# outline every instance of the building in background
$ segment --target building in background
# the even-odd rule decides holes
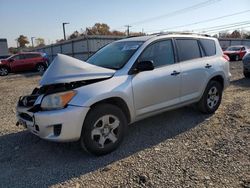
[[[8,53],[8,48],[7,39],[0,38],[0,59],[5,58],[3,57],[8,56],[9,52]]]
[[[94,53],[104,46],[114,41],[124,38],[124,36],[108,36],[110,35],[105,36],[97,35],[84,35],[86,36],[79,37],[71,40],[67,40],[53,44],[42,47],[33,48],[32,51],[36,51],[46,53],[50,61],[51,62],[55,57],[58,53],[68,55],[76,58],[81,60],[85,60],[89,57]]]

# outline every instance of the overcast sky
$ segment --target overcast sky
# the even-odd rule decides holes
[[[95,22],[107,23],[112,29],[125,30],[124,25],[132,25],[131,30],[138,32],[143,30],[148,33],[159,31],[177,26],[198,22],[244,11],[250,10],[250,0],[209,0],[182,0],[95,0],[88,1],[80,0],[44,0],[40,1],[32,0],[0,0],[0,38],[7,38],[9,47],[16,46],[15,40],[21,33],[29,38],[31,37],[39,37],[44,38],[47,44],[54,42],[58,39],[63,38],[62,26],[62,22],[69,22],[70,24],[66,26],[66,30],[67,36],[76,30],[80,31],[88,27],[93,26]],[[234,23],[246,21],[250,21],[250,11],[241,14],[216,20],[178,28],[169,30],[193,30]],[[250,25],[246,24],[238,27],[240,29],[250,30]],[[190,10],[185,8],[197,5],[199,6]]]

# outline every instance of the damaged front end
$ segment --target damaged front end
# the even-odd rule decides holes
[[[29,108],[28,112],[33,112],[33,113],[44,110],[41,107],[42,98],[46,96],[51,94],[69,91],[73,90],[80,87],[95,83],[105,80],[109,78],[104,78],[100,79],[95,79],[91,80],[79,81],[69,83],[65,83],[46,85],[39,88],[35,88],[32,92],[31,95],[23,96],[20,97],[18,101],[18,106],[22,107],[26,107]],[[41,100],[38,101],[39,95],[41,99]]]
[[[58,55],[47,70],[42,78],[40,82],[40,87],[34,89],[31,94],[27,96],[23,96],[19,98],[16,110],[17,121],[17,125],[21,124],[35,134],[42,138],[58,141],[73,140],[77,138],[73,135],[77,135],[80,130],[76,133],[76,129],[70,130],[68,124],[76,124],[78,128],[83,122],[83,118],[89,109],[79,106],[74,106],[68,105],[69,102],[77,93],[75,89],[81,87],[111,78],[115,72],[114,70],[98,67],[64,55]],[[61,134],[63,127],[66,131],[67,128],[67,135]]]

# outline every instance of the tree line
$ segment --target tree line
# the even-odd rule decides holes
[[[85,31],[80,32],[76,30],[66,38],[69,40],[74,39],[82,36],[89,35],[101,35],[122,36],[126,36],[127,34],[128,33],[116,30],[110,30],[110,27],[105,23],[95,23],[92,27],[88,27]],[[11,53],[15,52],[14,53],[20,49],[37,47],[41,47],[45,46],[45,40],[41,37],[39,37],[35,38],[34,43],[31,47],[30,42],[27,36],[21,35],[16,39],[16,40],[18,44],[18,48],[14,48],[12,47],[9,49]],[[220,38],[235,38],[246,39],[250,39],[250,32],[235,30],[232,32],[224,31],[217,34],[213,35],[213,37]],[[145,33],[141,32],[130,32],[131,37],[132,36],[137,36],[146,35]],[[57,42],[56,43],[64,41],[63,39],[59,39],[55,41]]]

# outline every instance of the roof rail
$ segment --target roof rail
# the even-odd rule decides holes
[[[146,36],[144,35],[128,35],[130,36],[126,36],[125,38],[130,38],[137,37]]]
[[[164,35],[176,34],[191,35],[198,35],[202,36],[211,37],[210,35],[206,34],[199,33],[187,32],[180,32],[176,31],[178,32],[174,31],[170,31],[172,32],[162,32],[150,34],[151,35],[155,35],[159,36]]]

